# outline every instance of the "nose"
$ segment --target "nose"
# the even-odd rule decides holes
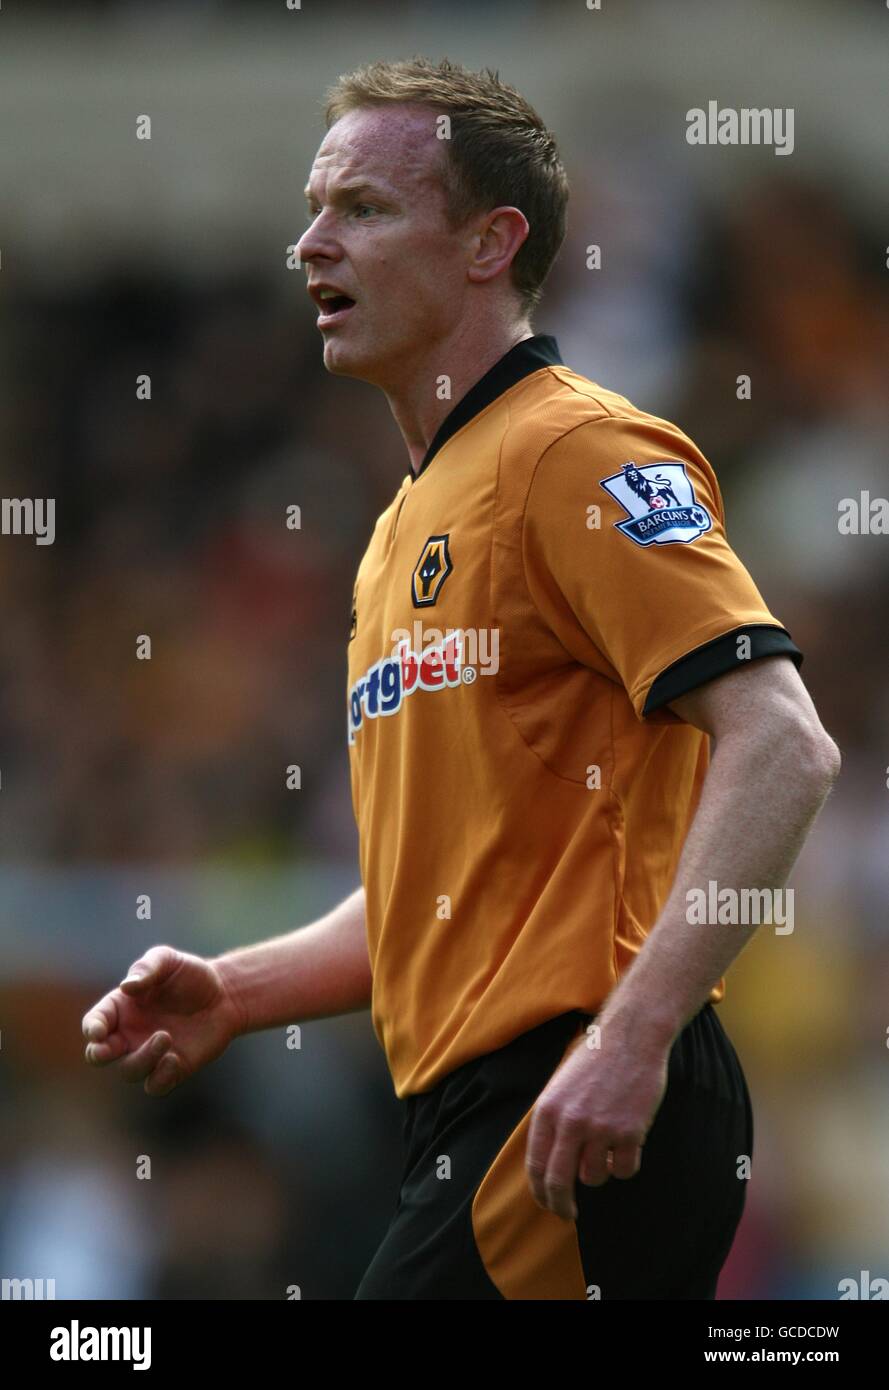
[[[334,236],[331,224],[325,212],[320,212],[305,231],[297,244],[297,254],[302,264],[312,264],[315,260],[324,259],[336,262],[341,256],[341,251]]]

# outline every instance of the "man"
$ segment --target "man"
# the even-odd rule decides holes
[[[361,69],[336,83],[307,189],[311,224],[299,243],[330,372],[363,378],[386,392],[412,468],[377,524],[356,578],[349,646],[348,741],[363,886],[328,916],[287,936],[205,962],[165,946],[152,948],[84,1019],[88,1058],[163,1096],[243,1032],[370,1007],[405,1112],[406,1168],[393,1222],[358,1291],[358,1298],[710,1298],[740,1219],[753,1140],[750,1102],[741,1067],[713,1007],[724,996],[723,974],[756,926],[696,918],[687,905],[707,885],[769,893],[783,885],[840,763],[796,670],[802,656],[727,543],[721,497],[710,463],[678,428],[562,365],[555,338],[533,334],[529,319],[564,233],[567,184],[554,140],[525,100],[491,73],[416,60]]]

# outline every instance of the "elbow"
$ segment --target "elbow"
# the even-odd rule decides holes
[[[831,783],[838,779],[842,766],[842,759],[839,747],[829,736],[825,734],[825,738],[829,746],[830,754],[830,771]]]
[[[808,726],[798,734],[799,744],[800,766],[805,768],[810,776],[814,788],[824,796],[827,795],[838,778],[842,767],[842,760],[839,747],[820,724],[815,728]]]
[[[826,747],[825,752],[827,767],[828,782],[829,788],[838,779],[842,766],[842,758],[838,745],[825,733],[824,738]]]

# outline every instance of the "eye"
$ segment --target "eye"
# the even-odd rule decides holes
[[[376,212],[377,210],[375,206],[361,203],[356,205],[355,210],[356,215],[360,216],[364,211],[372,214]]]

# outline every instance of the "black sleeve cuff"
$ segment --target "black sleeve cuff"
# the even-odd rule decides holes
[[[739,627],[707,643],[673,663],[657,676],[650,688],[643,710],[644,717],[693,689],[739,666],[737,651],[737,638],[742,635],[750,637],[751,651],[749,660],[775,654],[785,654],[791,657],[798,670],[803,660],[803,655],[784,628],[776,625],[751,625]]]

